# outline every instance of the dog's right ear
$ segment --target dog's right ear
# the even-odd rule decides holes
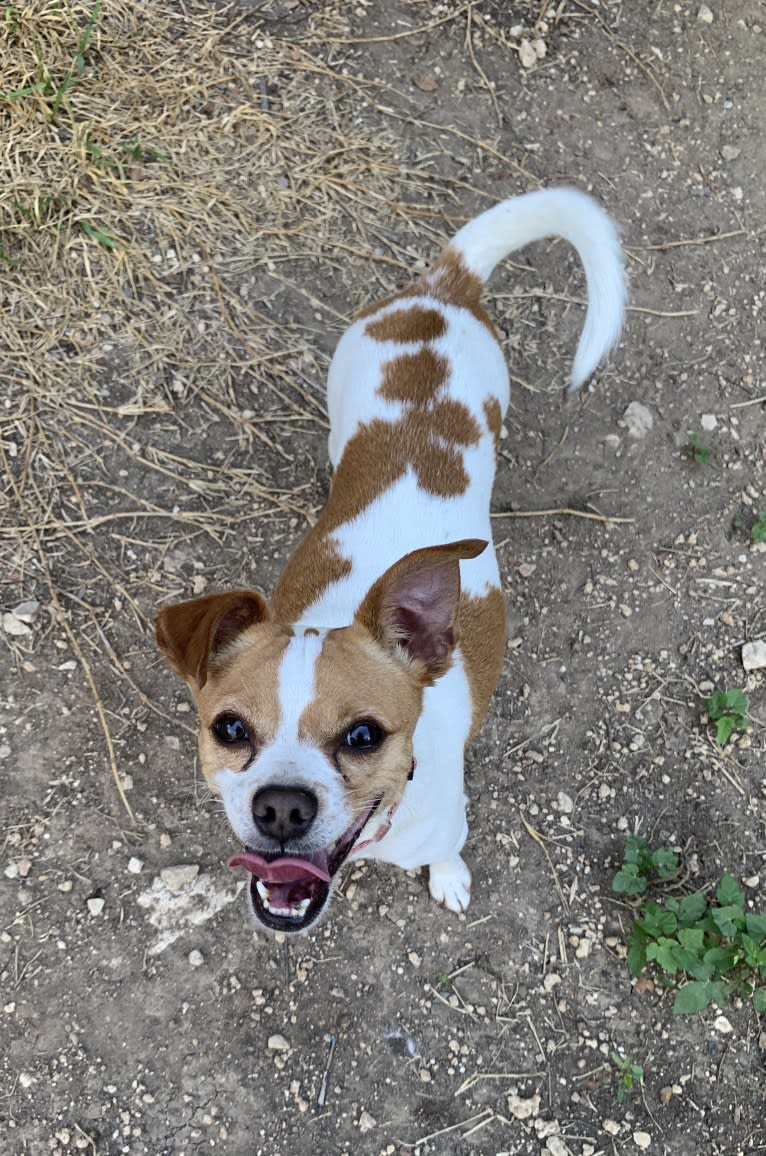
[[[169,605],[162,609],[156,619],[155,626],[157,642],[171,668],[187,682],[201,690],[207,680],[209,666],[234,639],[251,625],[269,620],[270,612],[266,600],[258,591],[236,590]]]

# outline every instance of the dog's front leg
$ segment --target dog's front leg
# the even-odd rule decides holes
[[[453,858],[429,865],[429,889],[432,896],[438,903],[457,913],[465,912],[470,902],[471,872],[463,859],[458,853]]]

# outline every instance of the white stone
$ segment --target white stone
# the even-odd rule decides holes
[[[98,897],[94,897],[87,900],[87,906],[90,913],[94,917],[101,914],[105,905],[105,899]]]
[[[567,814],[571,814],[574,809],[574,803],[571,797],[567,793],[560,791],[557,796],[557,805],[560,812]]]
[[[633,1133],[633,1140],[637,1147],[641,1149],[647,1149],[651,1143],[651,1137],[649,1133],[642,1131],[637,1131]]]
[[[653,416],[650,410],[639,402],[633,401],[627,407],[622,416],[622,420],[630,437],[640,439],[644,438],[653,427]]]
[[[128,872],[132,874],[139,874],[143,868],[143,862],[136,857],[131,857],[128,863],[127,868]]]
[[[697,19],[700,23],[711,24],[714,19],[713,13],[707,4],[701,4],[697,13]]]
[[[732,1033],[733,1029],[732,1025],[728,1018],[724,1015],[718,1015],[713,1022],[715,1029],[722,1034],[728,1034]]]
[[[756,670],[766,668],[766,642],[761,640],[746,643],[742,646],[741,657],[743,666],[746,671]]]
[[[522,1098],[512,1092],[507,1099],[507,1104],[509,1112],[517,1119],[521,1120],[538,1115],[540,1104],[540,1095],[536,1094],[529,1098]]]
[[[290,1049],[290,1044],[282,1034],[275,1034],[269,1037],[267,1044],[268,1049],[272,1051],[286,1051]]]
[[[197,949],[193,949],[188,956],[188,962],[191,967],[198,968],[204,964],[204,958],[201,952]]]
[[[709,431],[715,430],[717,426],[717,419],[715,414],[709,413],[701,415],[701,425],[704,430]]]
[[[189,864],[183,864],[165,868],[160,871],[160,878],[171,893],[177,894],[194,882],[199,872],[199,865]]]
[[[521,40],[519,51],[520,62],[525,69],[530,69],[538,62],[538,55],[533,44],[526,38]]]
[[[377,1120],[368,1112],[364,1109],[359,1119],[359,1130],[363,1133],[369,1132],[377,1126]]]

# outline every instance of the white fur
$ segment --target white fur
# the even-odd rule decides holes
[[[482,431],[479,443],[461,454],[470,483],[464,493],[448,499],[424,492],[411,469],[333,536],[340,555],[352,561],[351,573],[329,587],[305,613],[302,622],[327,627],[347,624],[373,582],[406,552],[475,536],[493,542],[489,511],[495,466],[494,444],[482,403],[493,397],[504,413],[509,399],[508,373],[502,351],[490,332],[468,309],[442,303],[427,293],[429,285],[438,288],[440,266],[423,280],[424,296],[398,299],[352,324],[340,339],[328,375],[328,405],[331,423],[329,450],[333,466],[340,462],[345,446],[361,425],[375,418],[394,422],[402,415],[403,403],[388,401],[378,393],[387,360],[421,349],[421,345],[376,341],[365,332],[369,324],[392,311],[418,305],[441,312],[446,324],[445,335],[429,343],[434,352],[447,358],[450,372],[440,396],[463,402]],[[463,780],[463,753],[471,725],[470,691],[458,649],[452,669],[425,693],[423,711],[413,739],[417,768],[387,834],[351,858],[377,858],[408,869],[430,864],[430,890],[435,899],[456,911],[464,911],[470,899],[470,873],[459,854],[467,834]],[[505,201],[477,217],[458,232],[450,246],[483,282],[507,253],[546,236],[560,235],[575,247],[585,270],[589,304],[570,379],[573,389],[586,380],[620,337],[626,294],[622,253],[613,223],[592,199],[572,189],[547,189]],[[477,558],[461,563],[461,589],[479,597],[500,584],[497,562],[491,546]],[[367,841],[384,820],[376,815],[359,841]]]
[[[452,241],[452,247],[460,252],[469,268],[486,282],[498,262],[510,253],[534,241],[552,236],[562,237],[576,248],[584,269],[588,293],[588,305],[585,321],[572,368],[570,382],[572,390],[580,387],[620,338],[627,295],[622,251],[614,224],[595,201],[577,190],[566,188],[548,188],[504,201],[475,218],[461,229]]]

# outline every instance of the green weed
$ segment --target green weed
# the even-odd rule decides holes
[[[640,975],[648,969],[654,970],[663,985],[676,989],[673,1010],[677,1015],[705,1010],[712,1003],[725,1007],[734,997],[752,1000],[756,1013],[766,1014],[766,914],[752,914],[745,911],[745,896],[731,875],[724,874],[712,901],[702,891],[680,898],[670,897],[658,902],[648,901],[641,906],[628,940],[628,964],[634,975]]]
[[[744,691],[737,689],[732,689],[727,691],[713,693],[704,703],[704,708],[710,722],[716,726],[716,740],[722,747],[726,743],[734,732],[746,730],[748,725],[747,713],[748,707],[748,701]]]
[[[684,450],[685,455],[699,467],[706,467],[710,465],[712,453],[712,448],[706,443],[696,434],[692,434],[687,445]]]
[[[632,1055],[623,1055],[613,1050],[611,1054],[611,1059],[616,1068],[617,1076],[617,1102],[622,1102],[626,1096],[632,1091],[635,1085],[643,1084],[644,1074],[643,1066],[634,1061]]]
[[[674,878],[678,873],[678,858],[671,849],[664,847],[652,850],[647,840],[640,835],[631,835],[627,840],[622,864],[614,878],[613,888],[616,892],[628,895],[644,894],[653,875],[665,881]]]

